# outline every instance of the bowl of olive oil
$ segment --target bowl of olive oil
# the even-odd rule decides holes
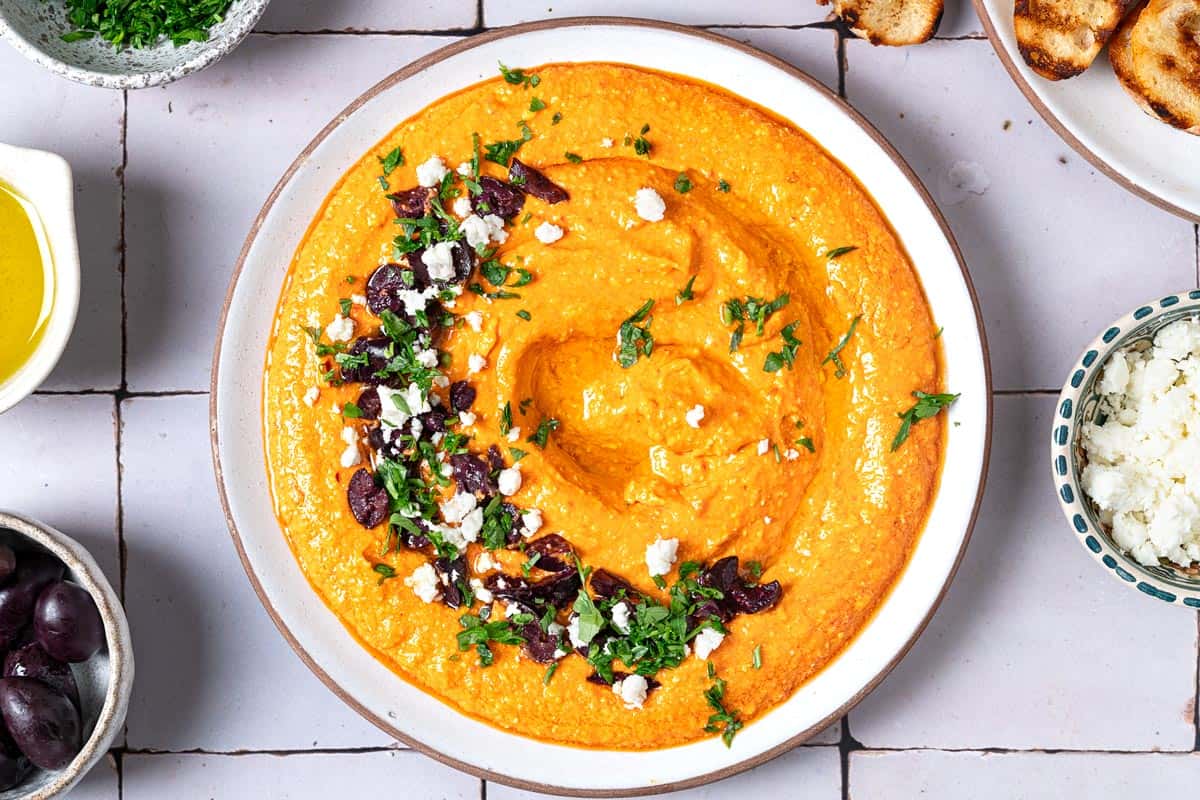
[[[57,154],[0,144],[0,333],[0,412],[7,410],[36,389],[44,381],[60,358],[74,325],[79,296],[79,262],[74,215],[72,174],[68,163]]]

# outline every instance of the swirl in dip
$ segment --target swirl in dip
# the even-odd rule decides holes
[[[358,640],[401,677],[474,717],[524,736],[583,746],[647,750],[727,734],[785,700],[841,651],[871,617],[907,563],[935,492],[945,435],[942,420],[912,413],[914,392],[940,390],[938,333],[915,272],[892,229],[854,177],[796,128],[719,89],[679,77],[613,64],[559,64],[505,74],[442,99],[405,121],[346,173],[331,192],[299,248],[282,294],[265,376],[264,423],[269,471],[279,520],[311,585]],[[397,496],[384,494],[380,443],[413,429],[381,426],[372,393],[388,404],[408,379],[370,380],[352,358],[359,338],[380,337],[381,317],[363,304],[368,280],[386,263],[413,282],[413,258],[440,274],[447,267],[429,252],[402,253],[421,229],[398,224],[382,184],[399,197],[424,182],[446,216],[424,209],[442,239],[475,204],[475,220],[488,217],[470,187],[481,175],[499,179],[524,201],[474,259],[473,273],[434,283],[428,323],[411,319],[419,345],[442,353],[428,406],[447,421],[426,418],[415,436],[440,464],[447,441],[490,472],[474,491],[458,468],[439,486],[426,463],[410,476],[443,502],[456,491],[473,495],[419,523],[418,534],[369,517],[376,498],[394,515]],[[632,665],[602,655],[631,625],[644,633],[663,614],[687,639],[664,643],[665,664],[622,681]],[[513,602],[512,587],[563,578],[570,597]],[[500,545],[455,518],[493,502],[487,516],[507,523]],[[579,600],[575,556],[582,567],[628,583],[616,598],[593,581]],[[507,153],[488,146],[506,140],[535,174],[511,187]],[[450,402],[448,383],[476,391],[465,415]],[[558,203],[539,199],[542,178],[570,197]],[[550,650],[503,641],[532,630]],[[433,564],[443,545],[463,558]],[[475,132],[484,158],[471,170]]]

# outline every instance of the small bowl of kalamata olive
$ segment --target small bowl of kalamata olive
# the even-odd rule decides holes
[[[0,800],[45,800],[65,794],[104,756],[125,722],[134,668],[128,625],[118,596],[91,555],[79,543],[51,527],[19,515],[0,511]]]

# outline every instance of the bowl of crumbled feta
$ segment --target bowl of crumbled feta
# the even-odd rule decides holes
[[[1082,545],[1117,578],[1160,600],[1200,608],[1200,291],[1191,291],[1146,303],[1112,324],[1084,351],[1063,388],[1053,422],[1051,464],[1060,502]]]

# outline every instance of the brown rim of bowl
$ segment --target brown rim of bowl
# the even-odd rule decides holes
[[[1144,200],[1185,220],[1200,223],[1200,212],[1190,212],[1156,195],[1148,189],[1138,186],[1130,179],[1119,172],[1075,137],[1043,102],[1026,79],[1001,41],[983,0],[972,0],[973,5],[984,27],[988,39],[1008,74],[1021,92],[1042,118],[1067,144],[1092,165],[1120,186]]]
[[[725,36],[679,24],[633,18],[589,16],[527,23],[493,30],[445,46],[408,64],[364,92],[322,129],[292,163],[271,192],[254,221],[236,263],[219,322],[210,383],[210,439],[219,496],[229,530],[249,580],[276,627],[308,668],[340,699],[390,736],[442,763],[483,779],[535,792],[581,797],[623,797],[658,794],[691,788],[721,780],[760,765],[795,748],[845,714],[877,686],[914,645],[943,600],[964,555],[980,510],[988,471],[992,430],[992,382],[989,352],[978,299],[961,252],[946,221],[918,177],[891,144],[864,117],[820,82],[783,60]],[[492,41],[530,32],[589,25],[620,26],[652,28],[690,36],[728,47],[768,63],[825,95],[873,139],[911,183],[938,224],[957,261],[972,303],[984,358],[987,411],[981,473],[970,521],[955,561],[940,592],[908,642],[878,674],[835,712],[779,745],[728,767],[668,784],[626,790],[570,788],[528,781],[489,771],[446,755],[403,733],[348,695],[305,651],[272,606],[249,563],[236,524],[231,516],[221,463],[217,427],[217,388],[223,336],[232,299],[249,250],[266,216],[282,190],[315,149],[341,122],[379,93],[446,58]]]

